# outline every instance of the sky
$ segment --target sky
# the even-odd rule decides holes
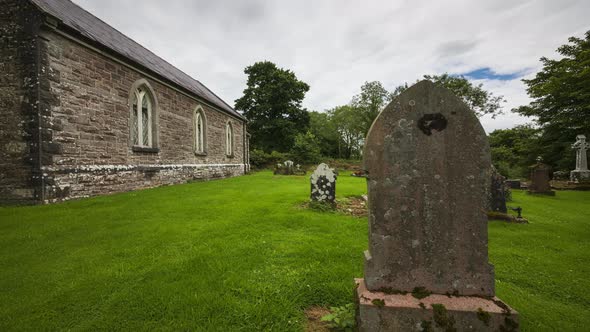
[[[426,74],[443,74],[464,75],[494,94],[505,96],[504,113],[493,119],[487,116],[480,119],[487,132],[532,122],[532,118],[524,118],[510,112],[512,108],[530,103],[522,78],[531,78],[542,68],[539,57],[557,58],[556,49],[571,36],[581,37],[590,27],[590,0],[519,1],[515,0],[397,1],[298,0],[294,1],[249,0],[73,0],[84,8],[188,74],[200,81],[231,105],[242,95],[247,79],[244,68],[258,61],[269,60],[283,68],[291,70],[311,87],[302,105],[309,110],[322,111],[349,103],[364,82],[379,80],[389,91],[406,82],[412,83]]]

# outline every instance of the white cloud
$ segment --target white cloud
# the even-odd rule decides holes
[[[466,0],[446,1],[351,1],[335,0],[319,1],[305,0],[293,1],[169,0],[165,1],[145,0],[140,2],[127,0],[74,0],[80,5],[208,86],[230,104],[241,95],[247,81],[242,69],[256,61],[269,60],[284,68],[289,68],[312,87],[303,104],[307,109],[320,111],[348,102],[365,81],[379,80],[389,89],[405,82],[413,82],[424,74],[461,73],[485,67],[502,74],[525,71],[535,73],[540,67],[538,59],[542,56],[555,57],[555,49],[573,35],[581,36],[590,26],[586,17],[590,10],[590,0],[473,1]],[[518,79],[509,81],[481,81],[488,90],[506,96],[506,114],[494,120],[484,116],[482,122],[487,131],[530,121],[509,113],[510,108],[529,102],[524,86]]]

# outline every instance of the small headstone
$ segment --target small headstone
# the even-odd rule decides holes
[[[491,156],[486,134],[473,111],[449,91],[428,81],[422,81],[403,92],[382,111],[374,122],[366,139],[363,161],[367,176],[369,216],[369,250],[365,252],[365,278],[356,280],[359,306],[358,325],[360,331],[409,331],[426,329],[424,324],[448,330],[497,330],[506,322],[502,312],[510,309],[494,297],[494,268],[488,261],[486,208],[491,175]],[[444,308],[446,326],[438,326],[437,316]],[[483,307],[488,318],[485,323],[476,318]],[[508,319],[517,325],[514,312],[510,311]]]
[[[572,146],[572,148],[576,149],[576,169],[570,172],[570,181],[577,183],[590,181],[590,170],[588,170],[587,158],[587,154],[586,150],[590,149],[590,144],[586,140],[585,135],[578,135],[576,142]]]
[[[492,165],[491,181],[489,209],[491,211],[505,213],[507,213],[506,200],[507,202],[507,191],[509,191],[505,182],[506,180],[504,176],[502,176]]]
[[[274,173],[276,175],[294,175],[295,171],[294,162],[290,160],[286,160],[283,164],[279,163],[276,165]]]
[[[311,200],[314,201],[324,203],[334,204],[336,191],[336,181],[337,177],[333,169],[324,163],[321,163],[313,173],[310,178],[311,186]]]
[[[551,167],[543,163],[541,157],[538,157],[536,164],[530,167],[530,182],[527,193],[532,194],[555,195],[555,192],[551,190],[550,181],[550,175]]]
[[[507,181],[506,179],[506,184],[512,189],[521,189],[521,181],[518,179],[508,179]]]

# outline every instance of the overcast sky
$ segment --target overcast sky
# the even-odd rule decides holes
[[[292,1],[182,0],[73,0],[81,6],[206,85],[231,105],[241,96],[246,84],[245,67],[257,61],[268,60],[283,68],[290,69],[311,87],[303,103],[309,110],[323,111],[349,102],[365,81],[379,80],[390,90],[405,82],[413,83],[425,74],[462,74],[484,84],[486,89],[507,99],[505,105],[506,114],[495,119],[483,118],[482,122],[487,132],[531,121],[510,113],[510,108],[528,103],[528,97],[521,79],[530,77],[540,69],[540,56],[556,57],[555,49],[566,42],[569,36],[582,37],[585,31],[590,29],[590,0],[574,0],[521,1],[513,0],[478,1],[468,0],[446,1],[392,1],[296,0]]]

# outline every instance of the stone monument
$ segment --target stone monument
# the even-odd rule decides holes
[[[336,186],[336,181],[337,177],[334,171],[325,163],[321,163],[317,168],[312,174],[310,178],[311,186],[311,200],[314,201],[323,203],[334,204],[335,202]]]
[[[506,178],[503,176],[492,166],[491,179],[491,184],[489,196],[489,210],[494,212],[507,213],[507,208],[506,204],[507,198],[507,193],[509,189],[506,184]]]
[[[495,297],[493,267],[488,261],[486,208],[490,186],[491,168],[490,150],[485,133],[473,111],[449,91],[428,81],[421,81],[408,89],[391,102],[378,116],[368,134],[363,155],[368,187],[369,223],[369,250],[365,252],[365,279],[356,279],[358,308],[357,319],[359,331],[501,330],[518,330],[518,314]]]
[[[542,158],[538,156],[536,164],[530,167],[530,183],[528,187],[527,193],[532,194],[538,194],[554,196],[555,192],[551,190],[550,179],[550,174],[551,168],[547,165],[542,162]]]
[[[570,181],[577,183],[590,181],[590,170],[588,170],[587,157],[587,151],[590,146],[586,141],[585,135],[578,135],[576,142],[572,146],[572,148],[576,149],[576,169],[570,172]]]

